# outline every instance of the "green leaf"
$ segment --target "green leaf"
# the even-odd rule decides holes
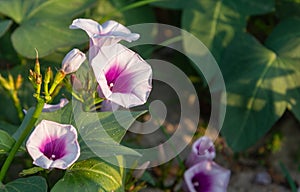
[[[182,20],[182,24],[183,28],[190,32],[202,41],[208,48],[213,54],[217,61],[217,62],[221,60],[221,56],[225,48],[235,36],[237,34],[245,32],[248,17],[249,15],[260,14],[270,12],[274,10],[274,4],[273,0],[268,0],[264,1],[256,0],[249,1],[245,0],[219,0],[213,1],[193,0],[189,4],[183,11]],[[184,42],[184,47],[188,48],[190,42]]]
[[[0,130],[6,131],[6,132],[11,135],[19,128],[16,126],[11,124],[4,121],[0,121]]]
[[[19,174],[21,176],[26,176],[30,175],[35,174],[41,171],[43,171],[46,169],[39,167],[33,167],[31,168],[22,170]]]
[[[66,21],[62,20],[58,22],[55,20],[40,19],[38,20],[30,20],[23,23],[19,28],[15,30],[11,37],[13,45],[17,52],[26,57],[35,58],[35,47],[39,53],[39,57],[43,57],[53,52],[57,49],[63,47],[70,46],[88,41],[87,37],[81,31],[77,30],[72,30],[68,28],[71,22],[70,20]]]
[[[94,191],[99,191],[97,192],[106,191],[124,191],[124,185],[123,181],[124,175],[124,171],[122,167],[123,165],[123,159],[119,157],[117,159],[119,163],[119,167],[112,166],[109,164],[99,159],[90,159],[82,161],[75,163],[72,167],[68,169],[64,177],[59,181],[56,184],[52,189],[51,192],[58,192],[62,191],[69,192]]]
[[[4,35],[7,30],[8,30],[12,23],[12,21],[10,20],[3,20],[1,21],[0,22],[0,37]]]
[[[83,31],[76,30],[78,31],[68,29],[68,27],[71,23],[73,17],[93,5],[96,0],[67,0],[63,1],[59,0],[50,0],[52,1],[38,0],[31,1],[23,0],[14,0],[8,1],[2,0],[1,3],[0,13],[9,16],[21,25],[13,32],[12,39],[13,45],[18,53],[26,57],[35,58],[35,53],[34,49],[37,48],[39,52],[39,57],[43,57],[55,51],[56,49],[89,41]]]
[[[283,22],[277,26],[266,42],[267,49],[255,39],[249,35],[244,34],[234,40],[230,45],[226,51],[223,60],[223,72],[226,84],[228,97],[227,100],[227,110],[224,124],[221,132],[226,139],[230,147],[235,151],[245,150],[252,145],[265,134],[282,115],[287,108],[291,109],[299,120],[300,118],[300,96],[300,67],[299,63],[300,59],[299,55],[300,49],[299,43],[300,41],[300,19],[290,19]]]
[[[7,183],[4,187],[5,188],[0,188],[0,192],[21,192],[19,191],[26,192],[47,192],[47,185],[46,181],[43,177],[37,176],[34,176],[30,177],[17,179],[11,182]]]
[[[276,14],[282,19],[288,18],[289,17],[300,17],[300,1],[298,0],[276,0]]]
[[[6,132],[2,130],[0,130],[0,154],[4,154],[10,151],[10,150],[15,142],[15,140]]]
[[[299,80],[300,64],[300,57],[299,53],[300,49],[300,18],[289,18],[280,23],[274,30],[267,40],[265,45],[275,51],[278,56],[280,61],[285,64],[286,68],[289,69],[289,76],[286,75],[286,78],[284,83],[286,88],[286,102],[288,103],[288,107],[294,114],[299,121],[300,119],[300,84]]]
[[[20,23],[36,8],[41,4],[47,0],[29,0],[31,1],[23,0],[9,0],[11,1],[4,0],[0,0],[0,5],[1,3],[0,9],[0,13],[5,15],[13,19],[16,23]]]

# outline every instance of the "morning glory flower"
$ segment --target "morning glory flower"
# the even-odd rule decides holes
[[[84,53],[77,49],[73,49],[65,56],[62,62],[62,67],[61,71],[65,72],[63,73],[65,74],[69,74],[77,71],[83,62],[85,61],[86,57]]]
[[[144,104],[146,102],[151,90],[152,72],[150,65],[145,61],[136,53],[132,51],[124,46],[120,44],[115,44],[115,45],[102,48],[91,62],[92,67],[97,81],[99,85],[98,90],[99,97],[104,98],[113,103],[119,105],[123,107],[128,108]]]
[[[101,25],[97,22],[93,20],[89,19],[78,18],[80,19],[75,19],[70,26],[70,29],[81,29],[85,31],[88,35],[90,38],[90,58],[88,59],[92,59],[97,53],[102,46],[107,46],[115,44],[122,40],[124,40],[130,42],[137,40],[139,38],[139,34],[133,33],[127,28],[121,24],[115,21],[111,20],[110,20],[106,22]]]
[[[184,187],[185,191],[190,192],[226,192],[230,177],[230,170],[224,168],[215,163],[215,162],[207,160],[203,160],[190,168],[184,173],[184,179],[185,185]]]
[[[74,163],[78,158],[80,154],[80,148],[77,139],[77,132],[75,128],[71,125],[61,124],[51,121],[46,120],[42,120],[36,127],[28,139],[26,145],[28,152],[33,159],[33,164],[41,167],[45,169],[59,168],[60,169],[66,169]]]
[[[186,166],[189,167],[193,166],[194,165],[203,160],[212,160],[215,158],[216,154],[213,142],[208,138],[209,137],[204,136],[202,137],[201,137],[193,143],[191,152],[188,157],[186,161]]]

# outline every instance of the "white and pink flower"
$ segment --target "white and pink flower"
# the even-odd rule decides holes
[[[75,128],[71,125],[61,124],[51,121],[46,120],[42,120],[36,127],[28,139],[26,145],[28,152],[34,160],[33,163],[34,164],[41,167],[45,169],[59,168],[60,169],[66,169],[74,163],[78,158],[80,154],[80,148],[77,139],[77,132]]]
[[[133,33],[127,28],[121,24],[115,21],[110,20],[106,22],[101,25],[97,22],[93,20],[89,19],[79,18],[80,19],[75,19],[70,26],[70,29],[81,29],[85,31],[88,35],[90,38],[90,51],[89,49],[90,61],[98,53],[99,49],[103,46],[108,46],[113,45],[117,43],[122,40],[124,40],[130,42],[137,40],[139,38],[139,34]]]
[[[114,44],[116,45],[106,47],[102,47],[95,57],[92,59],[91,64],[97,81],[99,85],[98,88],[98,93],[101,98],[104,98],[113,103],[110,104],[116,104],[126,108],[128,108],[144,104],[146,102],[152,88],[152,70],[149,64],[145,61],[136,53],[132,51],[124,46],[120,44]]]
[[[184,179],[185,185],[184,187],[185,191],[190,192],[226,192],[230,177],[230,170],[224,168],[220,166],[214,162],[209,160],[204,160],[199,162],[187,170],[184,174]]]
[[[194,165],[203,160],[212,160],[215,158],[216,154],[214,145],[210,138],[209,138],[205,136],[201,137],[194,142],[192,146],[192,149],[186,161],[186,166],[189,167],[193,166]]]

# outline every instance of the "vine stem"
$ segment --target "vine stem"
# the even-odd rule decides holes
[[[13,146],[1,169],[0,174],[0,187],[4,185],[3,184],[2,182],[15,156],[15,155],[22,144],[26,138],[33,128],[38,118],[41,113],[45,103],[43,99],[38,99],[38,101],[36,105],[35,110],[31,118],[27,124],[25,128],[20,137]]]

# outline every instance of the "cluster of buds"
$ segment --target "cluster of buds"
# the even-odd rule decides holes
[[[24,116],[22,112],[22,109],[19,98],[18,97],[18,91],[21,87],[23,80],[22,76],[19,74],[15,80],[11,74],[8,74],[8,79],[3,78],[0,73],[0,84],[12,99],[17,110],[19,119],[22,120]]]
[[[35,89],[36,89],[36,93],[34,95],[38,100],[41,96],[41,92],[42,82],[44,82],[43,89],[44,87],[43,97],[47,103],[48,102],[51,101],[54,94],[59,85],[65,77],[66,75],[77,71],[80,66],[84,61],[86,58],[85,54],[81,52],[81,51],[77,49],[73,49],[66,55],[62,62],[62,66],[61,70],[58,71],[55,76],[51,86],[49,90],[49,85],[53,76],[53,73],[50,67],[48,67],[44,75],[44,80],[42,74],[41,76],[40,65],[38,59],[38,55],[37,53],[36,60],[34,71],[30,70],[29,79],[32,83]]]
[[[11,74],[8,74],[8,80],[7,80],[3,77],[2,77],[0,73],[0,85],[7,91],[12,91],[10,92],[18,91],[20,88],[22,84],[23,80],[22,76],[19,74],[16,79],[15,81],[13,77]]]

